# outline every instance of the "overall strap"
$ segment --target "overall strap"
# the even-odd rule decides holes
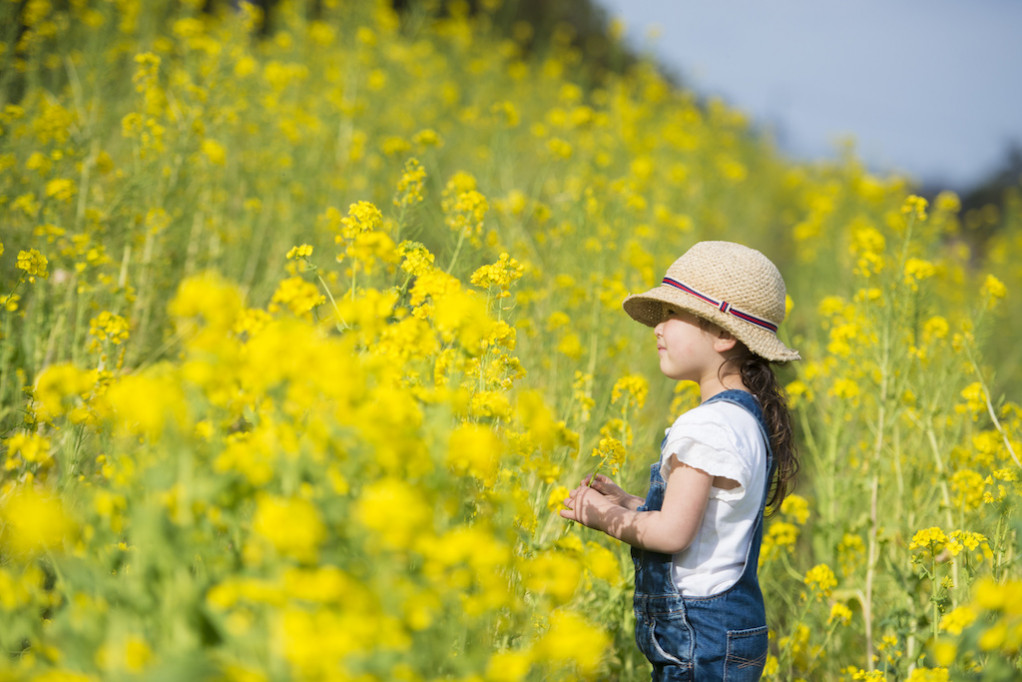
[[[757,399],[747,391],[735,389],[730,389],[718,393],[706,400],[703,404],[720,401],[735,404],[745,409],[753,415],[759,425],[766,449],[767,459],[767,472],[766,487],[768,492],[775,465],[771,444],[762,409]],[[764,495],[764,503],[767,495],[766,491]]]

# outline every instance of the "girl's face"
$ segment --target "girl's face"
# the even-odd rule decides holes
[[[708,325],[704,328],[697,316],[665,303],[663,320],[654,328],[661,370],[666,377],[676,380],[691,380],[701,384],[706,377],[715,377],[723,360],[714,345],[720,336],[714,326]]]

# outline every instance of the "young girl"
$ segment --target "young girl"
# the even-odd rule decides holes
[[[784,281],[775,266],[758,251],[730,242],[698,242],[669,268],[659,288],[625,298],[624,309],[632,318],[654,328],[661,372],[671,379],[698,382],[703,404],[680,416],[664,437],[659,460],[651,467],[650,488],[645,499],[628,494],[606,476],[587,477],[567,498],[561,515],[631,544],[635,571],[636,642],[653,666],[652,680],[755,680],[760,677],[767,654],[768,632],[757,570],[765,506],[776,507],[785,495],[797,467],[790,418],[784,398],[769,363],[796,360],[801,356],[778,339],[776,332],[786,313]]]

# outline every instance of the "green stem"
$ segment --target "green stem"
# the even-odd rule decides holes
[[[454,253],[446,271],[446,274],[450,274],[459,255],[464,241],[467,230],[463,229],[459,234],[459,238]]]

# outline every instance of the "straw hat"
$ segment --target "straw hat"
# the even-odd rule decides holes
[[[740,244],[720,241],[698,242],[671,265],[661,285],[642,294],[628,296],[623,303],[624,309],[633,319],[652,327],[662,321],[664,303],[671,304],[705,319],[730,332],[752,352],[768,360],[782,362],[800,359],[799,353],[787,347],[777,336],[777,329],[786,314],[786,289],[782,276],[772,262],[760,252]]]

